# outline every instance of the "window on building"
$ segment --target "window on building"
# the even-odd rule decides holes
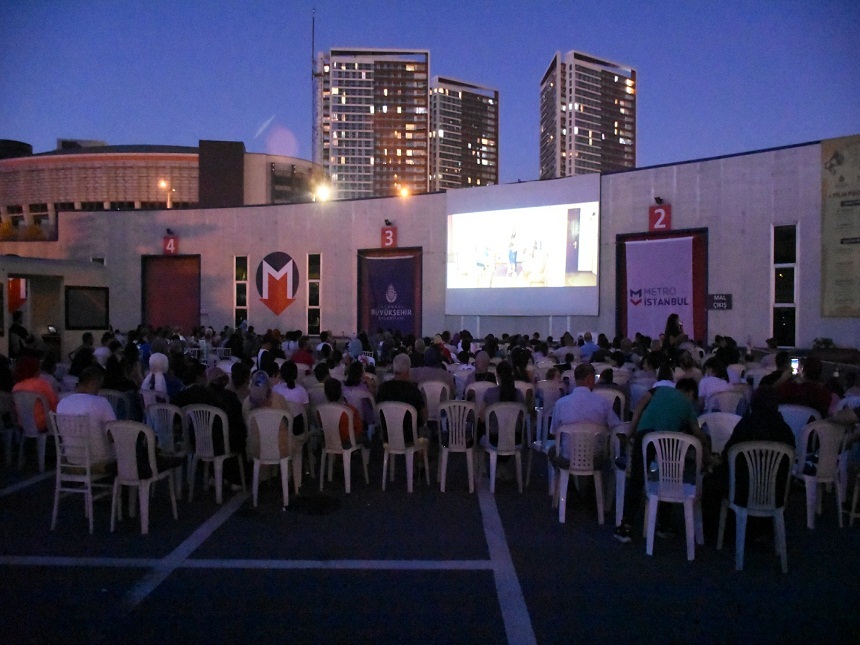
[[[319,334],[322,328],[321,323],[321,299],[320,295],[321,285],[321,254],[308,254],[307,263],[307,333],[312,335]]]
[[[796,309],[797,261],[797,244],[796,225],[786,225],[784,226],[775,226],[773,230],[773,298],[772,309],[773,313],[772,334],[780,347],[794,347],[796,343]]]
[[[234,323],[237,328],[248,319],[248,256],[235,256],[234,261]]]

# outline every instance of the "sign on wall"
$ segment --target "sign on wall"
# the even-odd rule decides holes
[[[299,272],[295,262],[286,252],[273,252],[264,257],[258,266],[256,273],[256,286],[261,302],[278,316],[295,301],[299,285]]]
[[[371,331],[378,329],[399,331],[405,334],[420,334],[422,319],[422,254],[420,249],[402,249],[390,251],[378,250],[359,251],[358,260],[358,319],[360,329]]]
[[[670,231],[672,228],[672,212],[670,204],[663,204],[649,207],[649,232],[656,232]]]
[[[707,306],[709,310],[719,311],[724,310],[732,310],[732,294],[708,294],[707,302]]]

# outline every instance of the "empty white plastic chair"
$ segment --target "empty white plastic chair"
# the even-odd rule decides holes
[[[474,474],[474,449],[476,441],[477,421],[477,408],[474,402],[462,401],[448,401],[440,405],[440,469],[438,477],[441,492],[445,492],[449,453],[464,453],[466,458],[470,494],[474,492],[475,479]]]
[[[603,387],[601,388],[595,388],[591,391],[600,396],[608,401],[612,407],[616,415],[621,420],[625,419],[626,409],[626,396],[623,392],[610,388]]]
[[[745,411],[746,405],[746,399],[744,393],[737,390],[732,389],[715,393],[708,397],[704,408],[705,412],[723,412],[735,414]]]
[[[822,418],[820,413],[813,408],[806,406],[794,404],[781,404],[777,407],[785,422],[791,427],[796,439],[796,453],[802,452],[800,441],[802,431],[808,424]]]
[[[243,459],[240,453],[230,448],[228,417],[224,411],[214,406],[200,404],[184,406],[183,411],[188,419],[190,428],[194,434],[195,447],[192,457],[189,478],[189,502],[193,501],[193,496],[197,463],[202,461],[206,464],[213,463],[216,491],[216,502],[220,505],[223,501],[223,464],[226,459],[234,458],[238,460],[242,491],[246,491]],[[223,439],[223,454],[217,456],[214,451],[213,435],[215,431],[216,419],[220,419],[220,429]],[[203,477],[204,489],[208,486],[206,474],[208,468],[204,467]]]
[[[645,483],[645,490],[647,498],[646,515],[646,553],[652,556],[657,516],[658,502],[681,503],[684,507],[687,553],[687,559],[691,561],[695,558],[695,543],[704,544],[701,502],[701,478],[702,448],[699,439],[681,432],[652,432],[645,435],[642,442],[642,454],[646,476]],[[687,483],[684,476],[687,463],[687,456],[690,450],[694,451],[695,483]],[[657,469],[657,479],[653,480],[649,475],[648,449],[651,445],[655,451],[654,461]]]
[[[788,498],[791,464],[794,459],[794,451],[788,446],[779,442],[756,441],[740,443],[732,447],[728,454],[729,468],[729,497],[722,501],[717,543],[717,550],[722,549],[727,511],[730,507],[736,514],[736,569],[741,572],[744,563],[745,531],[748,516],[773,518],[775,547],[780,559],[783,573],[787,573],[787,557],[784,509]],[[737,464],[742,458],[747,472],[747,492],[745,498],[738,499],[737,480]],[[778,500],[777,493],[780,480],[784,483],[784,492]],[[779,477],[780,465],[784,469],[785,477]]]
[[[700,415],[698,418],[699,425],[703,432],[709,435],[711,439],[712,452],[721,454],[726,444],[731,437],[735,427],[742,417],[736,414],[728,412],[711,412]]]
[[[167,403],[155,403],[147,407],[145,413],[145,422],[154,432],[159,449],[165,454],[180,457],[184,460],[189,460],[190,454],[190,441],[187,417],[178,406]],[[183,488],[183,472],[185,465],[174,469],[177,489],[181,496]]]

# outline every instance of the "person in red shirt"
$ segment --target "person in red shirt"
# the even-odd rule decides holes
[[[58,403],[58,396],[49,383],[40,377],[40,360],[34,356],[23,356],[17,361],[16,368],[17,383],[13,386],[13,393],[21,391],[37,393],[43,395],[48,402],[50,411],[56,411]],[[48,410],[44,410],[42,405],[37,402],[35,409],[35,419],[37,427],[40,432],[47,432],[48,428],[47,421]]]
[[[780,384],[777,388],[777,399],[779,404],[794,404],[807,406],[817,410],[824,419],[828,416],[832,395],[820,382],[823,366],[822,361],[814,356],[809,356],[802,362],[799,375]]]

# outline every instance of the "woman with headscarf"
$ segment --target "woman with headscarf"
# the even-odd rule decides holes
[[[251,376],[248,397],[242,402],[242,410],[247,429],[246,448],[247,458],[252,459],[260,455],[260,441],[258,428],[254,424],[249,422],[249,416],[252,411],[261,408],[273,408],[289,412],[289,404],[281,395],[274,391],[268,374],[263,370],[256,370]],[[290,441],[286,424],[281,423],[278,436],[279,452],[284,457],[290,454]]]
[[[141,390],[152,390],[162,393],[167,394],[168,397],[172,397],[179,393],[183,388],[183,383],[169,372],[169,360],[167,356],[161,353],[153,353],[149,358],[149,372],[141,384]]]

